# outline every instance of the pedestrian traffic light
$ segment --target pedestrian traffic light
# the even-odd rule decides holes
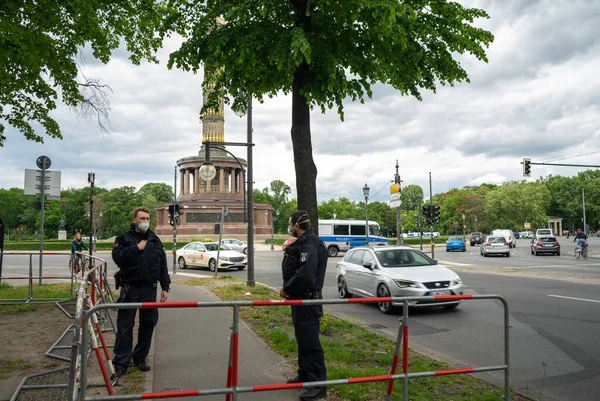
[[[526,177],[530,177],[531,175],[531,159],[529,158],[523,158],[523,176]]]
[[[426,219],[429,219],[431,216],[431,212],[430,205],[424,205],[422,208],[422,212]]]
[[[432,207],[431,218],[433,222],[438,222],[440,217],[440,206],[438,205],[433,205]]]

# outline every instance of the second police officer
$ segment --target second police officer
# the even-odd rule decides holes
[[[283,286],[280,291],[280,296],[287,299],[322,299],[322,292],[327,262],[327,254],[323,241],[313,233],[308,213],[303,210],[297,210],[290,215],[289,222],[289,233],[297,238],[286,250],[282,264]],[[289,383],[326,381],[326,369],[323,350],[319,341],[320,321],[323,315],[322,305],[307,305],[305,306],[291,306],[292,318],[298,349],[298,368],[296,377],[287,381]],[[327,387],[323,386],[305,389],[300,395],[300,401],[308,401],[323,398],[327,395]]]

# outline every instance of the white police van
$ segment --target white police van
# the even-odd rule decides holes
[[[319,236],[325,244],[327,250],[328,256],[333,257],[337,256],[339,252],[344,252],[354,247],[366,245],[366,222],[359,220],[335,220],[319,220]],[[378,223],[374,221],[369,221],[369,246],[388,245],[388,239],[381,236],[380,227]]]

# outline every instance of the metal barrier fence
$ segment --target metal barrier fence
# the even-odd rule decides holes
[[[76,277],[70,272],[64,274],[54,275],[43,275],[42,267],[40,266],[37,277],[33,275],[33,256],[41,254],[38,252],[4,252],[1,256],[8,255],[29,255],[28,276],[4,276],[0,277],[0,283],[4,280],[27,280],[28,284],[28,297],[25,299],[4,299],[0,300],[0,305],[28,303],[44,303],[64,300],[64,298],[35,298],[33,292],[34,284],[34,280],[38,280],[38,285],[42,286],[43,280],[70,280],[71,287],[69,292],[73,294]],[[43,252],[42,255],[66,256],[66,255],[56,252]],[[84,257],[93,258],[88,255],[84,255]]]
[[[116,328],[108,311],[100,311],[99,317],[94,313],[91,320],[86,321],[86,330],[82,330],[84,321],[83,315],[87,307],[91,307],[95,304],[114,302],[106,272],[107,262],[103,259],[81,253],[76,253],[83,261],[81,270],[76,274],[69,276],[79,283],[76,299],[74,317],[74,324],[65,331],[72,331],[71,340],[68,344],[70,349],[69,367],[29,376],[22,380],[11,400],[17,400],[22,393],[36,391],[36,399],[71,399],[79,393],[79,388],[81,365],[87,365],[88,350],[80,352],[84,332],[90,331],[93,340],[98,336],[104,355],[108,360],[108,371],[102,359],[98,342],[92,341],[97,358],[98,357],[109,394],[113,394],[108,377],[115,372],[110,361],[108,347],[104,339],[103,330],[106,323],[110,322],[113,331],[116,332]],[[43,382],[27,384],[31,377],[44,377],[48,375],[54,376],[50,383]],[[52,299],[34,299],[38,302],[54,301]],[[31,285],[32,270],[30,266],[30,287]],[[32,300],[31,286],[30,288],[30,298],[27,302]],[[54,278],[58,276],[44,276],[44,278]],[[58,306],[64,311],[63,307],[57,302]],[[59,346],[56,348],[68,348],[65,346]],[[28,399],[28,394],[22,394]],[[57,376],[56,372],[62,374]],[[88,284],[90,289],[88,294]]]
[[[98,401],[173,398],[225,394],[227,401],[231,400],[236,401],[239,393],[310,388],[315,387],[376,382],[388,382],[387,401],[391,398],[394,381],[402,379],[403,401],[408,401],[408,387],[410,378],[416,378],[504,370],[504,401],[510,401],[509,350],[509,313],[507,301],[501,295],[449,295],[447,296],[398,297],[361,298],[312,300],[267,300],[216,302],[155,302],[108,304],[97,305],[84,313],[81,327],[86,327],[87,323],[95,312],[107,309],[157,309],[178,308],[233,307],[233,321],[230,345],[229,366],[225,388],[202,389],[110,396],[87,396],[87,367],[85,363],[81,363],[81,390],[78,400],[85,401],[89,400]],[[245,306],[269,306],[374,303],[381,302],[403,303],[403,315],[396,342],[390,374],[385,375],[301,383],[246,386],[238,386],[239,314],[239,308]],[[477,299],[496,299],[501,301],[504,307],[504,365],[498,365],[409,373],[408,368],[408,305],[409,301],[444,301],[475,300]],[[88,338],[88,330],[84,330],[80,345],[80,355],[85,355]],[[402,374],[396,374],[401,345],[402,347]]]

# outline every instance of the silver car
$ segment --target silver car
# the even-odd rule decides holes
[[[502,255],[510,258],[510,246],[504,237],[496,236],[488,236],[485,240],[480,247],[480,254],[485,257],[492,254],[497,255]]]
[[[389,297],[444,295],[458,295],[463,294],[463,283],[459,276],[451,270],[433,260],[418,250],[408,246],[380,246],[376,247],[358,247],[351,249],[337,265],[337,281],[338,293],[341,298],[348,298],[353,296],[364,297]],[[422,307],[443,306],[447,308],[455,308],[461,301],[409,301],[409,307]],[[385,302],[377,304],[383,313],[390,314],[395,312],[397,306],[401,306],[402,302]]]
[[[225,245],[229,248],[235,251],[247,254],[247,244],[237,239],[221,239],[221,244]]]

